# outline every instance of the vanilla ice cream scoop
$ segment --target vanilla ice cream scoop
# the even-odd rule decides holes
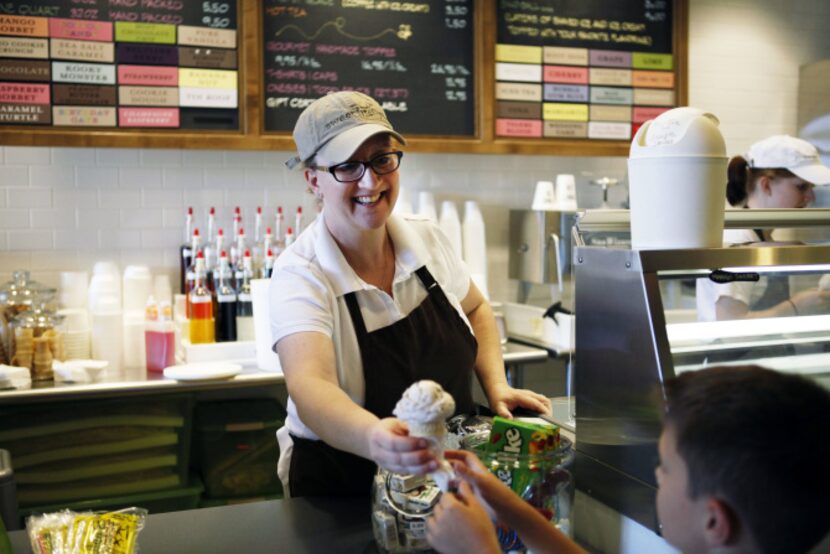
[[[452,415],[455,410],[455,402],[451,395],[444,391],[440,384],[430,380],[422,380],[413,384],[406,390],[394,409],[393,414],[407,423],[411,436],[434,437],[440,440],[446,433],[445,420]]]
[[[439,468],[430,474],[444,493],[448,491],[456,476],[452,466],[443,458],[444,442],[447,433],[445,422],[455,411],[455,402],[452,396],[443,390],[440,384],[430,380],[422,380],[413,384],[406,390],[394,409],[393,414],[407,423],[410,436],[428,438],[432,440],[434,453],[439,463]]]

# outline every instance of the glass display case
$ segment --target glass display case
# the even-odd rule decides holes
[[[745,210],[727,215],[727,228],[766,228],[802,237],[802,243],[764,243],[713,249],[632,250],[627,247],[626,217],[619,213],[593,216],[575,232],[574,260],[576,321],[575,376],[576,412],[576,484],[579,489],[634,520],[657,531],[655,505],[657,449],[662,409],[662,382],[683,372],[724,364],[757,364],[784,372],[805,375],[830,388],[830,242],[822,243],[830,226],[830,210],[779,210],[758,214]]]

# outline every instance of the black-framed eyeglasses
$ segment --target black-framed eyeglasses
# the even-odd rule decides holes
[[[399,151],[393,151],[380,154],[367,161],[354,160],[345,162],[328,167],[324,166],[315,166],[315,169],[330,172],[338,182],[351,182],[359,180],[364,176],[366,169],[370,167],[376,175],[385,175],[393,172],[399,168],[403,152]]]

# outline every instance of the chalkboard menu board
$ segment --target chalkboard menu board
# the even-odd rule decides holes
[[[237,0],[32,0],[24,1],[2,0],[0,4],[0,125],[33,125],[69,129],[77,127],[147,129],[239,129]]]
[[[404,134],[471,136],[475,134],[475,88],[473,12],[475,0],[438,0],[403,2],[390,2],[377,0],[263,0],[264,74],[264,124],[266,131],[291,131],[301,110],[315,99],[331,91],[358,90],[373,97],[381,103],[394,127]]]
[[[629,141],[640,125],[676,105],[675,61],[672,50],[673,0],[497,0],[496,84],[496,137],[551,137]]]

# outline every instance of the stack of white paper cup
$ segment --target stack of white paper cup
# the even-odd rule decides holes
[[[59,300],[62,307],[67,309],[86,308],[88,301],[87,294],[89,286],[89,276],[87,272],[60,272],[60,285]]]
[[[85,308],[65,308],[58,311],[58,314],[64,317],[61,327],[63,331],[64,343],[66,359],[88,359],[90,356],[90,322],[88,310]]]
[[[91,313],[96,311],[98,303],[104,299],[117,299],[119,311],[121,307],[121,278],[116,265],[112,262],[97,262],[94,267],[93,273],[90,279],[88,294],[88,308]]]
[[[105,296],[97,300],[95,310],[91,313],[92,331],[91,345],[93,359],[108,361],[107,371],[110,377],[120,375],[122,366],[123,348],[123,320],[120,302],[113,296]]]
[[[400,186],[397,201],[393,210],[394,213],[399,214],[406,215],[414,213],[409,192],[404,186]]]
[[[433,222],[438,223],[438,220],[434,197],[432,193],[428,191],[420,191],[418,195],[418,214],[426,216]]]
[[[531,208],[538,211],[554,211],[557,209],[556,196],[554,190],[554,186],[553,182],[547,181],[537,181]]]
[[[251,283],[251,289],[254,327],[255,331],[255,344],[257,364],[259,369],[271,371],[282,371],[277,354],[272,349],[270,322],[270,314],[268,293],[270,280],[266,279],[253,279]]]
[[[488,298],[486,251],[486,236],[483,218],[478,205],[476,201],[466,201],[463,225],[462,227],[464,260],[468,266],[471,273],[471,278],[484,295]]]
[[[571,174],[559,174],[556,178],[556,189],[555,193],[557,199],[558,209],[564,211],[573,211],[577,210],[577,199],[575,177]]]
[[[140,312],[123,313],[123,325],[124,329],[123,336],[123,367],[126,369],[142,369],[146,367],[145,330],[144,314]]]
[[[463,257],[463,242],[460,218],[455,203],[451,201],[443,201],[441,205],[441,210],[439,224],[442,230],[449,240],[455,252],[459,257]]]

